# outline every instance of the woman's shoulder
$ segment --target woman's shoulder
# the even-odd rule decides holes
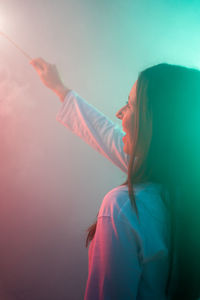
[[[115,228],[121,228],[120,224],[126,224],[130,230],[138,236],[142,244],[142,260],[144,264],[154,259],[166,256],[168,252],[167,246],[169,242],[168,229],[168,214],[162,199],[161,194],[162,189],[161,185],[152,183],[146,183],[144,184],[137,184],[133,186],[134,190],[136,203],[138,210],[139,220],[135,211],[132,207],[129,197],[127,186],[120,186],[113,189],[108,193],[106,195],[103,200],[99,211],[98,218],[105,217],[109,217],[112,219],[112,223]]]
[[[105,216],[109,216],[113,218],[119,218],[125,220],[129,222],[134,221],[137,219],[136,213],[134,209],[131,205],[127,185],[123,185],[114,188],[106,194],[102,202],[99,212],[98,217]],[[161,190],[161,185],[149,182],[145,183],[135,184],[133,186],[137,208],[138,208],[139,218],[142,218],[145,214],[145,218],[149,214],[156,218],[158,218],[162,221],[161,211],[164,210],[164,205],[161,198],[160,194]]]
[[[98,217],[107,216],[111,216],[109,217],[115,216],[118,214],[121,208],[128,198],[128,190],[127,186],[123,185],[124,186],[119,186],[114,188],[107,193],[103,199],[98,215]]]

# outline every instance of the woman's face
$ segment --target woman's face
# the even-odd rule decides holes
[[[123,138],[124,148],[123,147],[125,153],[130,154],[131,152],[132,147],[134,130],[133,126],[134,122],[133,123],[136,106],[136,89],[137,81],[136,81],[133,86],[130,92],[129,96],[128,101],[125,106],[124,106],[116,113],[116,117],[122,120],[122,124],[123,130],[126,134]]]

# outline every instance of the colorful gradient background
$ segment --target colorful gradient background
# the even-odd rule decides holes
[[[43,85],[28,59],[4,38],[0,35],[0,199],[0,300],[76,300],[83,299],[87,276],[87,250],[85,246],[85,230],[94,221],[103,197],[109,190],[123,182],[127,176],[56,121],[56,115],[62,105],[59,98]],[[200,68],[200,1],[156,0],[115,1],[73,0],[58,1],[48,0],[0,0],[0,28],[25,50],[32,58],[41,57],[56,65],[66,86],[74,90],[119,124],[115,116],[116,111],[127,101],[128,94],[140,71],[149,66],[162,62],[179,64]]]

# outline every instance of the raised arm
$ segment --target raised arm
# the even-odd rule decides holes
[[[124,172],[127,173],[128,163],[128,156],[123,150],[123,143],[122,138],[124,135],[123,131],[103,114],[90,104],[89,104],[74,91],[69,91],[66,96],[61,108],[56,117],[57,120],[86,142],[97,151],[111,161]]]
[[[127,173],[128,165],[128,155],[123,150],[123,145],[122,138],[124,134],[122,130],[104,115],[91,105],[89,104],[76,93],[73,91],[68,89],[61,81],[59,74],[55,65],[47,63],[43,58],[37,58],[30,62],[36,70],[42,82],[55,93],[58,95],[62,103],[61,108],[56,117],[57,121],[61,122],[66,127],[80,137],[92,147],[111,161],[124,172]]]

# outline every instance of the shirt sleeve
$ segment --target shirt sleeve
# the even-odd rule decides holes
[[[141,242],[138,234],[127,222],[120,220],[114,222],[112,217],[108,216],[102,216],[98,218],[95,236],[91,242],[89,249],[88,276],[85,293],[84,300],[129,300],[136,299],[137,295],[138,287],[142,271],[140,260]]]
[[[70,91],[65,98],[60,110],[56,116],[56,120],[61,123],[82,139],[97,151],[108,159],[114,164],[118,167],[124,172],[127,173],[128,167],[128,161],[129,157],[123,150],[123,144],[122,137],[124,136],[124,132],[115,124],[110,120],[103,114],[90,104],[89,104],[74,91]]]

